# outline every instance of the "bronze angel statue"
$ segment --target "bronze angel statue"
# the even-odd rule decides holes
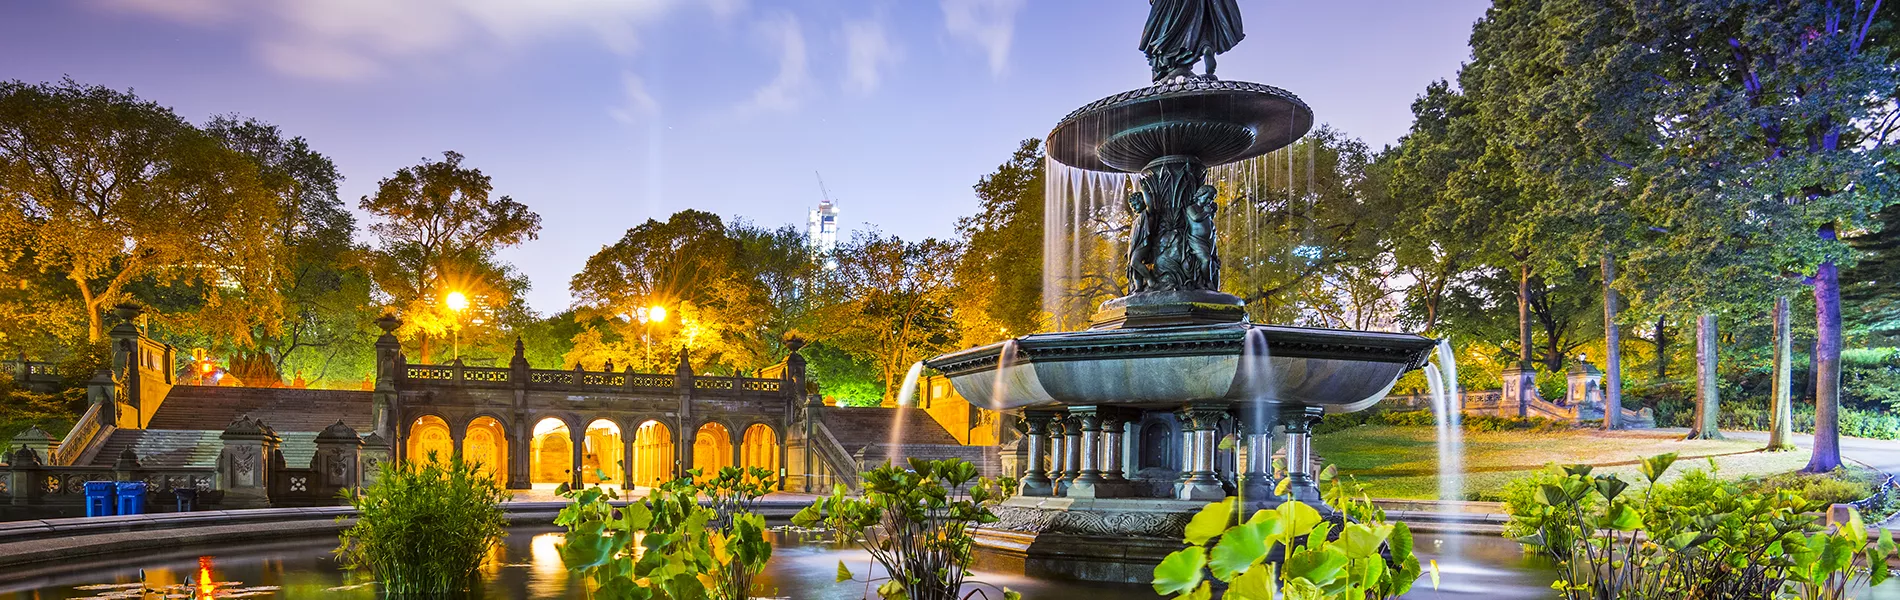
[[[1145,27],[1141,47],[1149,60],[1155,82],[1180,77],[1193,77],[1193,64],[1199,61],[1205,61],[1205,78],[1214,79],[1215,56],[1233,48],[1244,36],[1237,0],[1150,0],[1151,11]]]

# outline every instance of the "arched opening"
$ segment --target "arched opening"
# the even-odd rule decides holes
[[[623,484],[623,467],[625,447],[619,426],[611,421],[600,419],[592,422],[587,426],[582,461],[582,483],[587,484],[602,484],[618,486]]]
[[[1173,456],[1178,445],[1173,440],[1172,428],[1165,422],[1155,421],[1145,425],[1141,428],[1138,463],[1140,469],[1158,468],[1172,470],[1179,470]]]
[[[742,439],[741,451],[742,467],[762,467],[776,475],[779,468],[779,451],[775,433],[769,426],[762,424],[753,424],[745,430]]]
[[[702,471],[702,479],[714,476],[720,469],[733,465],[733,452],[730,435],[726,427],[718,423],[708,422],[699,428],[694,436],[693,467]]]
[[[507,463],[507,439],[503,425],[495,418],[484,416],[470,422],[462,444],[462,449],[464,460],[474,465],[497,482],[506,485]]]
[[[416,419],[409,428],[405,449],[407,461],[417,464],[433,461],[446,464],[453,458],[454,446],[447,423],[439,417],[431,415],[425,415]]]
[[[634,463],[631,481],[635,486],[654,487],[673,479],[676,460],[676,450],[670,429],[665,425],[657,421],[649,420],[640,424],[636,430],[634,438]]]
[[[531,482],[535,484],[557,484],[570,482],[570,475],[573,467],[572,454],[572,442],[569,429],[563,421],[550,417],[537,422],[534,428],[531,446],[530,464]]]

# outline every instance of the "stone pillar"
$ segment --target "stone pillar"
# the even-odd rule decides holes
[[[122,303],[115,306],[111,312],[122,321],[108,332],[112,353],[112,377],[116,387],[114,395],[119,406],[112,424],[122,429],[144,429],[141,390],[139,340],[144,334],[135,322],[143,313],[143,308],[131,303]]]
[[[1081,433],[1076,439],[1078,461],[1076,474],[1067,491],[1069,497],[1111,497],[1115,495],[1112,486],[1107,486],[1101,470],[1102,465],[1103,409],[1093,406],[1071,408],[1071,418]]]
[[[372,432],[363,438],[359,456],[360,485],[366,487],[375,483],[379,477],[381,465],[393,459],[389,442],[379,434]],[[511,488],[513,479],[511,474]]]
[[[1237,416],[1238,429],[1242,445],[1246,450],[1246,465],[1239,478],[1238,486],[1242,498],[1249,503],[1275,501],[1281,500],[1275,494],[1275,483],[1271,466],[1273,431],[1278,419],[1274,409],[1263,403],[1249,403],[1241,406]]]
[[[36,426],[31,426],[14,436],[7,447],[8,452],[22,447],[32,450],[36,456],[50,461],[52,444],[54,440],[51,435]],[[101,419],[110,419],[109,415],[101,415]]]
[[[1049,476],[1052,482],[1053,490],[1053,495],[1061,495],[1066,489],[1067,454],[1066,415],[1058,412],[1051,419],[1048,431],[1050,452],[1049,465]]]
[[[1311,428],[1323,415],[1322,409],[1315,407],[1290,407],[1282,415],[1287,435],[1286,459],[1289,483],[1288,497],[1319,508],[1324,506],[1316,481],[1311,449]]]
[[[271,462],[281,440],[270,427],[258,420],[242,417],[232,424],[220,435],[223,445],[217,464],[220,487],[224,492],[222,508],[262,508],[270,506],[269,491]]]
[[[372,432],[387,440],[397,439],[395,422],[397,418],[396,407],[398,400],[398,384],[404,369],[400,342],[392,333],[402,325],[402,321],[391,314],[385,314],[376,320],[375,324],[384,332],[374,343],[376,360],[374,388],[372,399]]]
[[[1216,423],[1226,413],[1225,405],[1204,405],[1196,404],[1183,410],[1187,455],[1185,474],[1177,493],[1177,500],[1216,501],[1226,497],[1226,491],[1214,472]]]
[[[1512,363],[1501,372],[1502,391],[1501,404],[1498,408],[1499,416],[1529,417],[1532,402],[1540,398],[1535,379],[1536,375],[1535,369],[1519,363]]]
[[[355,490],[363,484],[362,469],[364,442],[353,428],[340,420],[319,433],[315,440],[316,450],[309,467],[316,472],[315,487],[322,496],[333,498],[342,490]]]
[[[1124,432],[1127,425],[1128,414],[1121,410],[1108,410],[1103,413],[1102,433],[1103,437],[1101,450],[1103,469],[1103,479],[1114,485],[1126,484],[1125,470]]]
[[[525,413],[521,413],[514,421],[513,425],[504,434],[508,440],[507,455],[507,489],[531,489],[532,477],[530,472],[532,453],[532,426],[526,424]]]
[[[1587,360],[1586,356],[1580,355],[1566,372],[1566,396],[1564,400],[1565,405],[1575,410],[1579,420],[1599,420],[1605,418],[1605,406],[1603,394],[1603,373]]]
[[[1023,496],[1040,497],[1053,496],[1055,491],[1054,484],[1049,475],[1047,464],[1051,421],[1055,417],[1054,413],[1047,411],[1025,411],[1024,416],[1028,445],[1027,466],[1019,483],[1018,494]]]
[[[622,448],[623,452],[620,484],[624,490],[629,491],[641,482],[635,482],[636,462],[638,455],[636,448],[637,444],[637,425],[633,430],[622,428],[621,433]]]
[[[586,424],[578,428],[569,426],[569,431],[571,444],[570,455],[569,485],[571,489],[579,489],[583,487],[584,454],[586,439]]]

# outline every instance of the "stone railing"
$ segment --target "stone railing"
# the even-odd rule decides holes
[[[6,498],[14,505],[79,505],[84,503],[84,486],[89,481],[145,481],[155,501],[162,502],[175,489],[196,489],[202,494],[217,490],[217,475],[213,468],[167,468],[120,471],[110,466],[0,466],[0,498]]]
[[[399,372],[405,386],[451,386],[508,389],[523,387],[531,390],[672,393],[681,392],[682,375],[639,373],[630,371],[601,371],[472,367],[452,363],[444,365],[404,364]],[[712,396],[746,396],[783,393],[786,387],[783,379],[773,378],[714,376],[698,376],[688,373],[683,376],[686,388],[697,395]]]
[[[90,405],[59,445],[51,450],[49,458],[52,465],[65,466],[79,464],[86,453],[95,443],[103,441],[109,434],[111,427],[103,424],[100,413],[103,405],[94,403]]]
[[[812,424],[814,435],[808,446],[815,451],[824,465],[816,475],[822,478],[812,489],[820,493],[828,491],[834,483],[843,483],[853,494],[861,491],[861,484],[859,480],[859,464],[844,448],[834,435],[822,421],[815,420]]]

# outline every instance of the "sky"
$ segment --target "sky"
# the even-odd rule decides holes
[[[1137,45],[1149,5],[1130,0],[0,0],[0,80],[49,81],[63,77],[134,92],[200,124],[213,115],[236,114],[273,123],[333,159],[345,177],[340,193],[350,207],[396,170],[453,149],[493,179],[494,191],[526,204],[544,218],[540,238],[500,254],[530,277],[529,306],[546,315],[569,307],[568,280],[591,255],[639,224],[690,207],[765,225],[798,224],[823,197],[818,178],[839,206],[844,233],[873,229],[911,239],[954,236],[955,220],[977,210],[972,186],[1027,138],[1042,137],[1068,111],[1099,98],[1147,84],[1148,69]],[[1451,78],[1468,55],[1467,35],[1489,3],[1482,0],[1240,0],[1247,39],[1219,59],[1219,76],[1288,88],[1313,107],[1316,118],[1378,147],[1395,142],[1410,126],[1409,104],[1433,80]]]

